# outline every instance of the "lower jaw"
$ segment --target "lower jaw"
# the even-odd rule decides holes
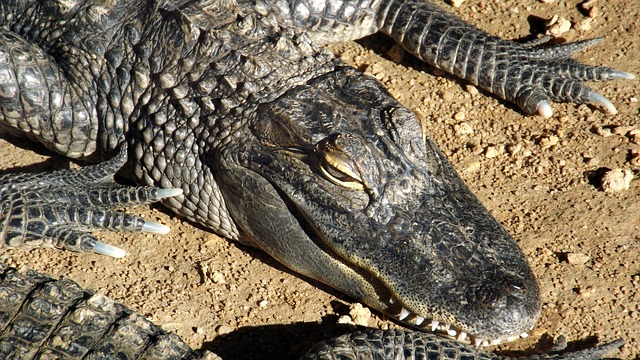
[[[433,319],[415,314],[403,307],[400,307],[400,311],[393,317],[403,323],[424,331],[429,331],[455,340],[466,344],[470,344],[479,347],[493,346],[514,341],[521,338],[526,338],[529,336],[528,332],[523,332],[522,334],[500,339],[491,339],[469,334],[453,325]],[[397,307],[398,300],[390,299],[391,306]]]

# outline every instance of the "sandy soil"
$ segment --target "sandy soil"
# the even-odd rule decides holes
[[[584,106],[554,105],[555,115],[548,120],[524,116],[512,107],[432,69],[407,56],[398,64],[389,59],[393,43],[385,37],[376,36],[359,42],[333,46],[332,50],[344,59],[380,79],[404,104],[418,112],[425,120],[429,132],[481,200],[518,240],[539,279],[544,299],[543,315],[529,338],[498,348],[503,351],[529,354],[550,348],[551,339],[562,334],[577,347],[622,337],[627,342],[616,356],[627,360],[640,358],[640,181],[631,181],[630,189],[612,193],[603,191],[598,183],[604,171],[617,168],[628,169],[639,177],[640,134],[631,137],[630,130],[640,130],[640,84],[638,80],[593,85],[617,105],[620,113],[614,116]],[[101,234],[104,240],[128,250],[130,255],[119,261],[95,255],[81,255],[51,251],[2,251],[0,261],[16,266],[25,264],[58,277],[67,277],[130,306],[167,329],[176,332],[194,347],[212,349],[226,359],[294,359],[316,341],[346,330],[344,326],[336,326],[337,317],[348,314],[351,300],[321,285],[296,276],[259,251],[234,244],[176,218],[159,207],[133,209],[152,220],[171,225],[172,231],[168,236]],[[578,25],[592,20],[590,31],[572,29],[562,35],[567,41],[602,36],[607,40],[579,57],[591,64],[605,64],[640,75],[640,0],[596,1],[593,21],[575,0],[550,2],[467,0],[458,9],[448,8],[490,32],[509,38],[521,38],[542,29],[544,20],[558,15]],[[65,167],[67,162],[40,150],[25,141],[0,142],[1,169],[41,170]],[[368,322],[370,326],[384,328],[398,326],[375,312]]]

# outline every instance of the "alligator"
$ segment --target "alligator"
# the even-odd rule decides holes
[[[519,246],[470,191],[422,127],[420,119],[391,96],[380,83],[343,63],[321,46],[331,42],[349,40],[380,32],[389,35],[417,58],[457,76],[516,106],[524,113],[552,116],[551,102],[587,103],[615,114],[616,107],[584,82],[634,78],[632,74],[610,68],[583,64],[570,56],[602,40],[596,39],[554,45],[545,38],[522,43],[501,39],[478,29],[424,0],[335,1],[273,0],[50,0],[10,0],[0,3],[0,124],[12,136],[29,138],[62,155],[98,164],[75,171],[62,171],[45,174],[14,174],[1,177],[3,248],[49,247],[121,257],[127,252],[98,240],[90,231],[98,229],[166,233],[169,228],[122,211],[127,206],[159,200],[173,212],[224,237],[259,248],[295,272],[324,283],[409,326],[440,333],[477,346],[515,340],[534,326],[541,310],[540,289]],[[119,169],[140,185],[122,186],[111,181]]]

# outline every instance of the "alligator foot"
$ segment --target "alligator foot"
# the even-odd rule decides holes
[[[179,195],[183,191],[179,189],[163,189],[152,187],[131,187],[118,184],[113,181],[113,176],[127,161],[126,147],[123,146],[119,153],[109,161],[77,170],[64,170],[38,174],[9,174],[0,177],[0,196],[1,200],[0,217],[0,247],[17,248],[51,247],[79,252],[93,252],[114,257],[122,257],[127,254],[123,249],[101,242],[87,231],[102,229],[120,231],[146,232],[164,234],[170,230],[167,226],[145,220],[137,216],[126,213],[118,209],[130,206],[154,202],[164,198]]]
[[[417,57],[432,65],[466,80],[507,101],[514,103],[526,114],[537,114],[547,118],[554,114],[550,102],[568,102],[593,105],[614,114],[618,111],[609,100],[586,85],[590,81],[606,81],[620,79],[634,79],[636,75],[606,67],[589,65],[572,58],[574,54],[601,42],[601,38],[592,39],[563,44],[549,44],[550,36],[525,43],[512,41],[493,36],[444,11],[437,6],[420,0],[384,0],[389,4],[380,15],[383,20],[382,31],[391,36]]]

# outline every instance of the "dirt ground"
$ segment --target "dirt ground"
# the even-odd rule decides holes
[[[332,50],[346,61],[380,79],[398,99],[425,119],[426,128],[481,200],[519,242],[539,280],[544,300],[542,316],[530,337],[501,347],[496,350],[524,355],[549,349],[551,339],[563,334],[576,347],[621,338],[627,341],[615,358],[640,359],[640,180],[640,100],[640,80],[593,84],[619,108],[616,116],[587,107],[568,104],[554,104],[555,115],[549,119],[525,116],[507,104],[440,73],[406,55],[398,64],[391,60],[392,41],[380,35],[358,42],[331,46]],[[101,238],[130,252],[121,261],[90,254],[82,255],[52,251],[0,251],[0,260],[14,266],[26,265],[57,277],[69,277],[84,286],[116,299],[184,338],[192,347],[212,349],[225,359],[296,359],[316,341],[345,331],[348,327],[336,325],[338,317],[349,313],[350,300],[326,287],[293,274],[261,252],[228,241],[177,218],[157,206],[131,210],[172,227],[170,235],[101,234]],[[544,31],[544,21],[557,15],[571,21],[572,28],[560,36],[568,41],[603,36],[606,41],[580,55],[580,59],[591,64],[604,64],[640,75],[640,0],[595,1],[596,10],[582,11],[578,1],[467,0],[459,8],[443,5],[489,32],[508,38],[524,38],[532,32]],[[36,170],[66,167],[67,162],[23,141],[0,141],[0,169]],[[603,172],[618,168],[630,170],[635,177],[628,190],[605,192],[599,185]],[[383,328],[398,326],[375,312],[369,320],[369,326]]]

